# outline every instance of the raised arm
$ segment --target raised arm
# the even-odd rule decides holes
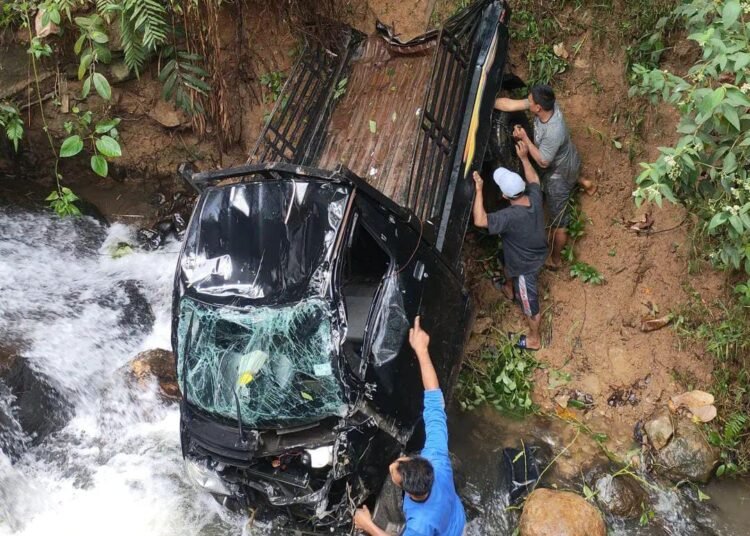
[[[447,417],[445,411],[443,394],[439,387],[438,378],[430,357],[428,349],[430,337],[420,326],[420,316],[416,316],[414,326],[409,333],[409,342],[415,352],[420,368],[424,390],[424,403],[423,416],[426,437],[422,455],[430,459],[433,464],[437,463],[445,467],[450,467],[450,462],[448,450],[448,440]]]
[[[421,328],[420,317],[416,315],[413,328],[409,330],[409,342],[416,355],[420,368],[423,386],[425,391],[438,390],[440,389],[437,375],[431,360],[428,349],[430,338],[426,331]]]
[[[531,163],[529,159],[529,148],[524,141],[518,141],[516,144],[516,152],[523,165],[526,182],[534,184],[539,184],[540,182],[539,176]]]
[[[499,111],[510,112],[524,111],[529,109],[530,105],[528,98],[520,99],[501,98],[497,98],[495,101],[494,108]]]
[[[483,180],[477,171],[473,171],[473,177],[476,188],[475,187],[476,192],[472,209],[472,213],[474,225],[483,228],[488,228],[488,219],[487,214],[484,208],[483,197]]]

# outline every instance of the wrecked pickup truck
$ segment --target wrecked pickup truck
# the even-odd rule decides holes
[[[201,193],[186,232],[175,280],[172,336],[181,391],[181,442],[190,476],[229,507],[252,512],[256,521],[269,511],[285,530],[330,531],[350,525],[353,506],[377,497],[387,474],[387,465],[402,452],[422,448],[422,390],[418,367],[406,340],[413,316],[421,313],[432,336],[431,351],[441,384],[448,394],[455,383],[470,325],[471,308],[463,277],[461,253],[474,193],[470,172],[481,167],[489,134],[494,97],[502,85],[507,48],[509,11],[503,0],[478,1],[446,22],[443,28],[405,43],[398,40],[383,25],[369,38],[345,27],[333,44],[310,46],[292,71],[247,165],[199,174],[184,166],[180,173]]]

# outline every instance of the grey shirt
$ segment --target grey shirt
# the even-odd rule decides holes
[[[546,123],[541,121],[537,116],[534,120],[534,143],[540,151],[543,160],[549,163],[548,167],[542,170],[542,175],[545,180],[562,178],[571,186],[577,181],[580,164],[580,159],[577,151],[571,139],[569,131],[562,113],[556,102],[554,106],[553,114]]]
[[[535,273],[541,269],[547,257],[547,246],[545,232],[542,194],[539,184],[532,183],[527,186],[527,194],[530,200],[530,207],[515,205],[488,214],[488,230],[490,234],[499,235],[503,241],[503,248],[504,262],[507,273],[510,277]]]

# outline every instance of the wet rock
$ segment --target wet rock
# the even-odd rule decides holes
[[[672,422],[672,418],[668,411],[660,411],[653,416],[644,424],[644,430],[650,443],[655,449],[659,450],[665,447],[673,436],[674,430]]]
[[[128,367],[130,377],[134,379],[139,385],[143,385],[150,381],[153,376],[158,382],[161,398],[166,401],[175,401],[180,399],[180,391],[176,375],[176,367],[174,354],[170,351],[162,349],[155,349],[142,352],[129,362]]]
[[[537,489],[528,498],[524,506],[519,525],[521,536],[606,536],[606,526],[599,510],[580,496],[571,492],[546,489]]]
[[[699,429],[689,421],[680,420],[671,441],[662,449],[657,454],[654,465],[656,471],[666,476],[676,482],[686,480],[703,483],[708,482],[719,459],[719,451],[708,443]]]
[[[595,486],[597,500],[603,511],[615,516],[625,518],[632,518],[639,517],[643,510],[642,505],[648,503],[648,497],[645,491],[636,480],[627,475],[615,477],[607,473],[596,481]]]
[[[187,224],[183,216],[179,213],[174,213],[172,216],[172,224],[174,232],[178,239],[182,240]]]
[[[52,384],[48,377],[32,369],[27,359],[19,355],[8,361],[9,365],[0,369],[0,381],[3,385],[4,411],[4,419],[9,423],[14,423],[20,430],[13,431],[16,438],[22,441],[29,440],[32,445],[36,445],[49,435],[63,428],[72,416],[73,412],[72,405],[66,399]],[[8,449],[11,453],[22,449],[22,445],[14,443],[13,448]],[[26,437],[22,439],[18,437],[21,430]],[[9,436],[5,436],[6,442]]]
[[[148,112],[148,116],[166,128],[175,128],[187,123],[188,121],[184,113],[176,108],[170,103],[163,100],[159,99],[153,109]]]
[[[118,311],[118,324],[125,329],[125,337],[141,335],[152,328],[155,318],[150,304],[144,294],[138,281],[134,280],[123,280],[117,282],[110,291],[96,298],[96,303],[100,306]]]

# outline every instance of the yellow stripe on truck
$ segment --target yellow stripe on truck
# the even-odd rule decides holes
[[[489,54],[483,66],[478,92],[475,98],[473,110],[466,143],[463,154],[464,170],[464,178],[467,178],[472,166],[476,151],[476,146],[477,142],[476,137],[479,124],[479,115],[481,111],[481,102],[484,92],[487,80],[488,72],[488,68],[493,65],[496,51],[498,36],[498,31],[496,31],[493,37]]]

